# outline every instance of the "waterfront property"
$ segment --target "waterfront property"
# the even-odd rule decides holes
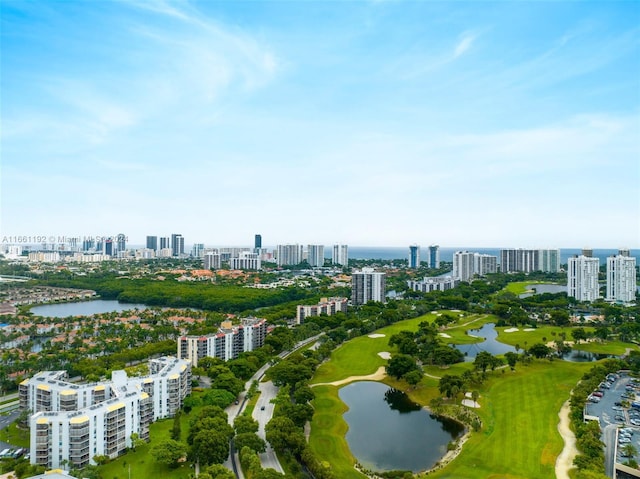
[[[171,357],[165,357],[149,361],[149,375],[139,378],[129,378],[125,371],[114,371],[111,381],[88,384],[77,384],[68,382],[66,371],[44,371],[21,383],[19,387],[20,409],[34,413],[29,417],[30,433],[31,463],[56,468],[66,463],[79,468],[94,463],[94,456],[114,458],[124,453],[132,444],[132,434],[137,434],[140,439],[149,440],[149,424],[157,419],[174,416],[182,406],[184,399],[191,391],[191,366],[189,362]]]

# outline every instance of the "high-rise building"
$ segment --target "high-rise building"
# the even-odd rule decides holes
[[[502,249],[500,252],[500,269],[502,273],[519,272],[523,272],[527,273],[535,271],[554,272],[558,272],[560,268],[560,250],[556,249]]]
[[[567,274],[568,278],[567,295],[581,301],[594,301],[600,297],[599,290],[598,276],[599,270],[599,259],[580,255],[568,259],[568,269]]]
[[[429,248],[429,267],[433,269],[436,269],[440,267],[440,253],[439,249],[440,249],[439,245],[430,245]]]
[[[162,250],[164,249],[171,248],[170,238],[168,237],[160,237],[160,249]]]
[[[409,248],[408,267],[412,269],[416,269],[420,267],[420,246],[416,245],[410,245]]]
[[[95,246],[95,240],[90,238],[88,239],[83,240],[82,245],[82,251],[84,252],[88,252],[94,250]]]
[[[242,251],[238,257],[234,257],[230,258],[229,263],[231,269],[236,270],[261,270],[261,262],[260,255],[256,253],[246,251]]]
[[[606,272],[607,276],[606,291],[606,300],[615,302],[628,303],[635,301],[637,288],[636,283],[636,258],[634,257],[619,255],[615,255],[607,258]]]
[[[114,254],[113,242],[112,238],[109,238],[105,240],[104,245],[104,254],[105,254],[109,256],[113,256]]]
[[[626,249],[619,249],[618,255],[620,256],[629,257],[631,256],[630,251],[631,250],[624,248]]]
[[[582,255],[586,257],[592,258],[593,256],[593,249],[591,248],[583,248],[582,251]]]
[[[333,246],[332,257],[332,264],[344,266],[348,266],[348,245],[337,244]]]
[[[208,251],[204,253],[203,260],[203,268],[208,270],[211,269],[216,269],[216,270],[221,268],[221,257],[219,253],[212,251]]]
[[[324,245],[308,245],[307,250],[307,261],[311,267],[320,267],[324,266]]]
[[[180,234],[171,234],[171,247],[173,256],[180,256],[184,254],[184,237]]]
[[[459,281],[450,276],[446,276],[444,277],[424,277],[422,281],[418,281],[408,280],[407,283],[408,287],[413,290],[427,293],[434,291],[445,291],[454,288],[459,284]]]
[[[475,275],[475,257],[473,252],[462,251],[454,252],[453,259],[453,278],[462,281],[468,282]]]
[[[295,244],[290,244],[286,245],[277,245],[277,266],[290,265],[295,265],[299,264],[302,260],[302,246]]]
[[[203,256],[204,252],[204,244],[200,243],[195,243],[192,245],[191,256],[195,258],[200,258]]]
[[[386,275],[382,272],[377,272],[372,268],[365,268],[352,274],[352,290],[351,301],[353,305],[360,305],[365,304],[370,301],[384,302],[386,291]]]
[[[262,238],[261,234],[255,234],[254,243],[254,249],[256,249],[257,250],[262,248]]]
[[[474,253],[474,274],[480,276],[484,276],[488,274],[492,274],[497,272],[497,256],[490,255],[486,254]]]
[[[158,249],[158,237],[156,236],[147,236],[146,239],[146,247],[147,249],[156,250]]]
[[[116,238],[117,244],[117,249],[118,253],[123,253],[126,249],[126,236],[123,234],[118,234]]]
[[[320,302],[316,305],[297,305],[296,324],[302,324],[307,317],[319,316],[322,314],[329,316],[333,315],[338,312],[347,312],[347,298],[335,297],[330,298],[321,298]]]

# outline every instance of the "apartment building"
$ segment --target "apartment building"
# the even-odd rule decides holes
[[[66,371],[44,371],[19,384],[19,400],[21,409],[31,411],[30,424],[31,463],[55,469],[66,463],[78,469],[92,463],[96,455],[114,458],[124,453],[132,444],[131,436],[135,433],[142,439],[149,440],[149,425],[155,420],[173,416],[182,406],[184,399],[191,391],[191,366],[189,362],[172,357],[165,357],[149,361],[149,376],[129,378],[125,371],[114,371],[111,381],[88,384],[69,383]]]
[[[338,312],[347,312],[347,298],[335,297],[330,298],[322,298],[318,304],[314,305],[297,305],[296,324],[302,324],[307,317],[319,316],[322,314],[329,316],[333,315]]]

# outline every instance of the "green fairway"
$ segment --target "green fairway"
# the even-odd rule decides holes
[[[443,470],[428,476],[435,478],[478,479],[492,478],[529,479],[546,479],[554,476],[555,461],[563,446],[562,439],[557,431],[558,413],[563,402],[569,397],[569,393],[583,374],[592,366],[587,363],[552,362],[542,361],[526,366],[518,365],[515,372],[491,373],[490,378],[481,390],[481,408],[477,410],[484,423],[482,432],[472,435],[459,456]]]
[[[512,331],[512,327],[498,327],[494,328],[498,331],[498,341],[514,346],[518,345],[522,348],[529,347],[534,344],[539,343],[547,343],[561,339],[561,334],[565,334],[565,341],[574,341],[571,335],[572,327],[544,326],[540,326],[536,328],[527,328],[519,327],[517,331]],[[584,327],[584,330],[589,333],[594,331],[594,327]]]
[[[594,341],[593,342],[583,343],[574,346],[574,349],[577,349],[594,353],[603,354],[621,355],[626,354],[628,349],[636,351],[639,351],[640,349],[636,344],[618,341],[608,341],[604,342]]]

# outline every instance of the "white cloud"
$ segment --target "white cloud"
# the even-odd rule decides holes
[[[476,36],[469,33],[464,33],[458,43],[456,44],[453,55],[453,60],[459,57],[468,51],[472,46],[476,38]]]

